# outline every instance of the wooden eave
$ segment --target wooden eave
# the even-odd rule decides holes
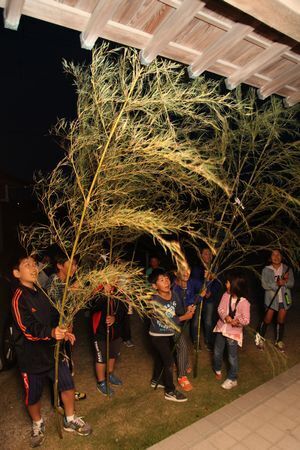
[[[140,49],[141,61],[145,64],[150,64],[156,56],[160,55],[187,65],[190,77],[197,77],[205,71],[211,72],[225,77],[227,89],[233,89],[241,83],[256,87],[260,98],[264,99],[274,93],[284,97],[285,104],[290,106],[300,101],[300,0],[207,0],[86,0],[0,0],[0,7],[4,8],[4,26],[16,30],[22,15],[34,18],[79,31],[81,46],[87,49],[92,49],[99,37]]]

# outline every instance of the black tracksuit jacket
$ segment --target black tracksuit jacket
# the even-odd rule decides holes
[[[51,305],[48,299],[45,295],[39,288],[31,289],[20,284],[14,292],[12,301],[13,325],[13,334],[18,363],[21,372],[28,373],[41,373],[50,370],[54,365],[54,351],[55,341],[51,336],[51,331],[57,324],[57,312]]]

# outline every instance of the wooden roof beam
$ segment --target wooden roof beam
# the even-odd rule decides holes
[[[224,0],[225,2],[254,17],[260,21],[277,30],[298,41],[300,41],[300,29],[299,25],[300,17],[300,7],[299,0],[243,0]]]
[[[203,52],[200,57],[195,60],[192,65],[188,66],[188,73],[191,78],[195,78],[210,67],[213,64],[217,61],[219,57],[223,57],[229,50],[246,36],[249,32],[253,31],[253,28],[239,23],[236,23],[233,27],[218,39],[214,42],[207,48]]]
[[[300,92],[299,90],[284,99],[284,105],[287,107],[293,106],[299,102],[300,102]]]
[[[235,88],[242,82],[246,80],[254,74],[262,70],[270,64],[278,59],[283,53],[289,49],[289,47],[285,45],[278,43],[273,43],[270,47],[266,49],[242,67],[236,71],[225,80],[226,87],[231,90]]]
[[[257,92],[259,98],[263,100],[269,96],[277,91],[284,86],[294,81],[299,78],[300,79],[300,64],[294,64],[288,71],[284,72],[277,77],[263,85]]]
[[[4,27],[8,29],[14,30],[18,30],[19,22],[21,17],[24,4],[25,0],[7,0],[6,5],[4,11]]]
[[[120,5],[122,2],[122,0],[99,0],[94,9],[92,13],[85,29],[80,35],[81,47],[88,50],[92,49],[96,41],[101,34],[101,32],[109,20],[112,18],[115,11]]]
[[[194,17],[197,11],[204,7],[204,3],[199,0],[183,0],[179,7],[160,24],[150,41],[140,53],[140,59],[143,65],[149,65],[166,45],[176,37]]]

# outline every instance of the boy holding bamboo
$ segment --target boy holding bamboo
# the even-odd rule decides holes
[[[55,273],[50,276],[47,281],[45,285],[45,290],[51,299],[57,303],[61,303],[63,296],[65,288],[67,276],[69,270],[70,262],[69,258],[62,252],[57,252],[53,258],[55,267]],[[71,373],[74,377],[74,364],[72,356],[72,347],[69,342],[64,342],[63,351],[65,355]],[[74,277],[78,267],[77,264],[77,260],[74,258],[70,268],[70,278]],[[82,400],[86,398],[86,393],[77,391],[75,391],[75,400]],[[76,282],[70,286],[70,289],[74,289],[76,286]]]
[[[12,300],[13,324],[13,331],[18,364],[21,371],[25,389],[25,402],[32,421],[31,446],[38,447],[43,443],[45,428],[41,413],[41,399],[44,381],[49,378],[53,383],[55,378],[54,369],[55,364],[54,355],[55,340],[69,341],[72,345],[75,341],[75,336],[67,329],[57,326],[57,315],[45,295],[36,285],[38,274],[37,262],[31,257],[21,253],[16,259],[12,267],[13,277],[19,281]],[[74,386],[72,376],[65,362],[59,361],[58,386],[64,406],[65,414],[63,426],[64,430],[86,436],[92,432],[91,427],[81,418],[76,416],[74,412]]]
[[[121,340],[121,326],[127,312],[125,305],[120,300],[114,300],[112,295],[114,288],[108,284],[100,287],[100,293],[93,299],[92,327],[96,361],[95,364],[95,369],[97,380],[97,388],[99,392],[106,396],[111,396],[114,392],[109,385],[120,386],[124,383],[115,375],[114,371],[116,359],[120,352]]]
[[[153,377],[151,383],[151,387],[163,387],[165,391],[164,399],[176,402],[183,402],[187,401],[187,397],[175,388],[173,381],[173,352],[171,348],[172,341],[175,335],[175,330],[157,318],[152,318],[149,332],[153,346],[155,350],[154,366]],[[152,301],[163,307],[166,317],[178,326],[182,322],[191,319],[194,313],[192,308],[180,316],[176,316],[176,299],[172,292],[170,279],[167,273],[162,269],[155,269],[149,277],[149,282],[157,293],[152,296]]]

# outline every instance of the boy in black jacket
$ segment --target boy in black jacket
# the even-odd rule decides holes
[[[25,255],[20,255],[13,266],[13,275],[20,282],[14,293],[12,303],[13,321],[13,329],[17,359],[24,383],[26,398],[26,405],[30,416],[33,422],[31,440],[31,447],[37,447],[43,443],[45,426],[41,414],[41,399],[44,381],[48,378],[54,381],[54,350],[55,340],[62,340],[69,341],[73,344],[76,337],[66,329],[57,326],[57,316],[48,299],[35,284],[38,276],[38,268],[34,259]],[[60,361],[58,386],[64,405],[65,413],[63,430],[86,436],[91,433],[91,427],[80,418],[74,415],[74,385],[69,369],[64,361]]]

